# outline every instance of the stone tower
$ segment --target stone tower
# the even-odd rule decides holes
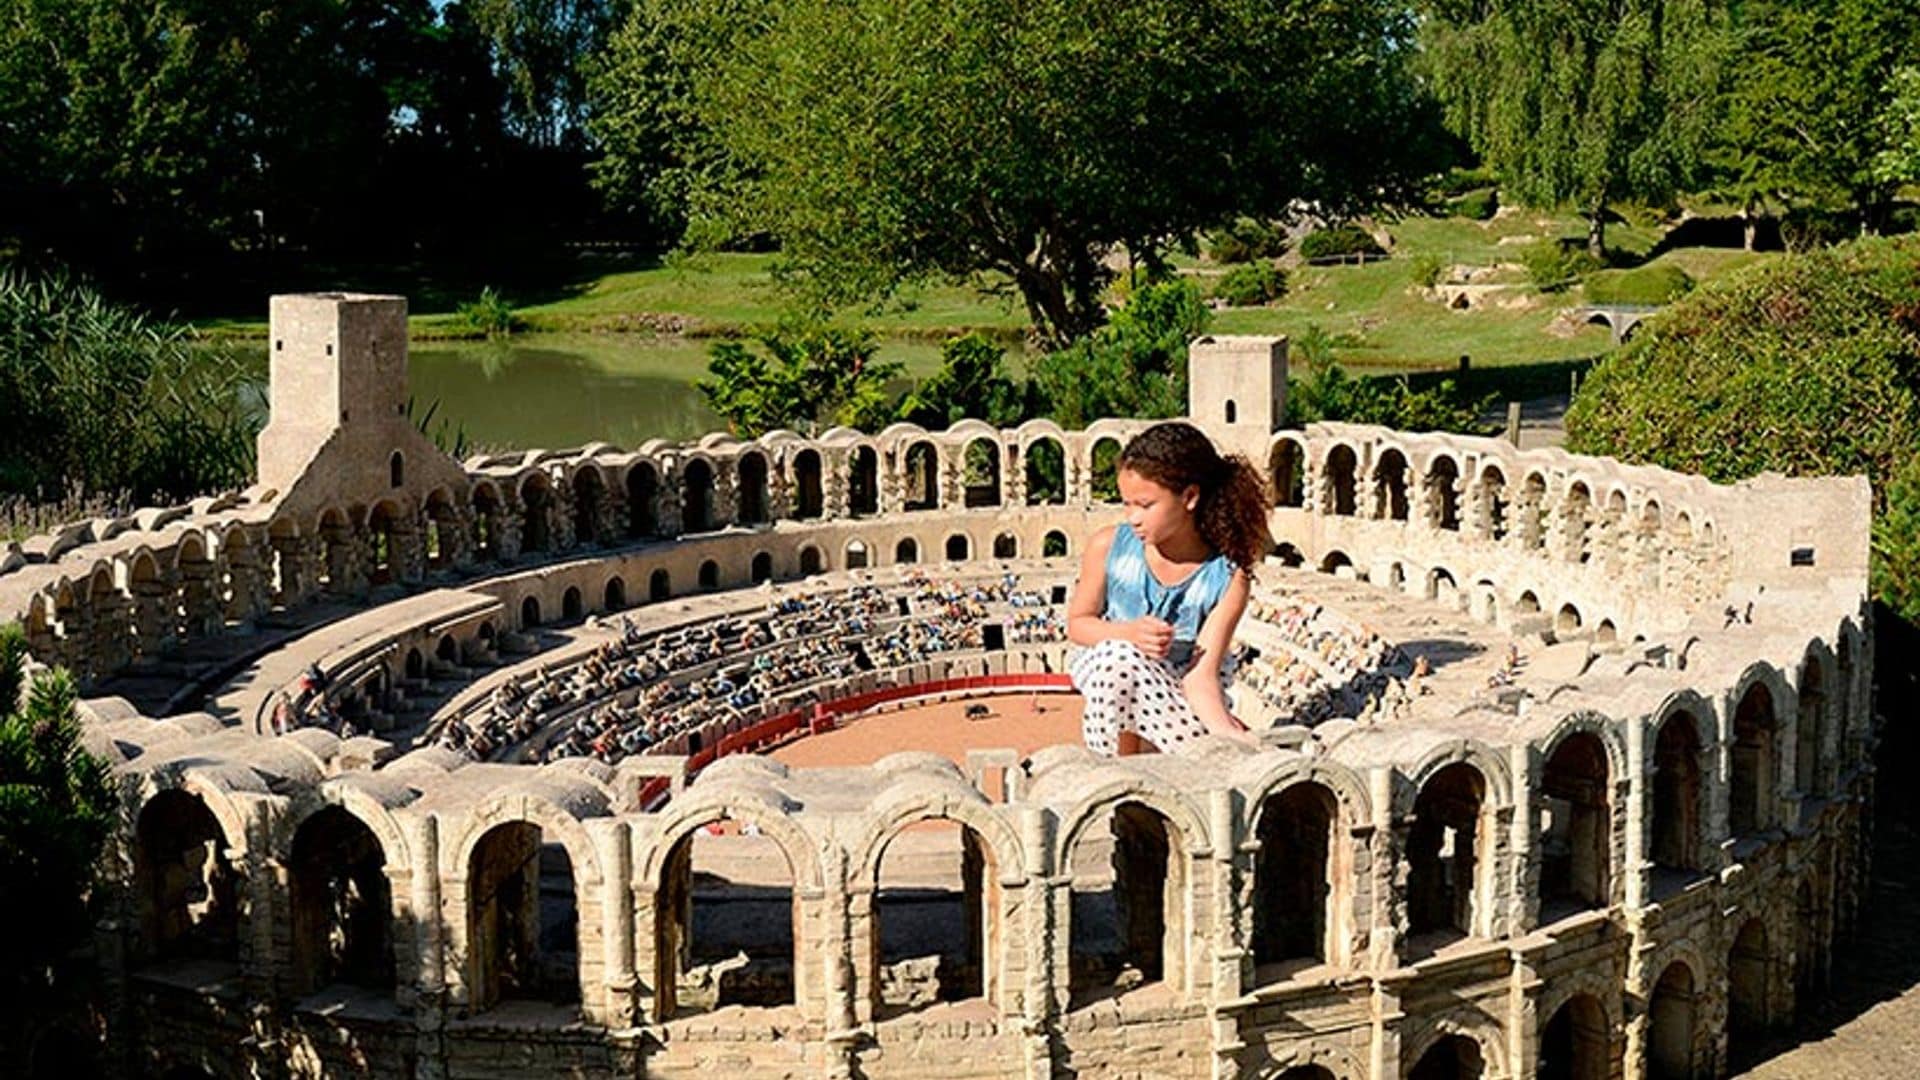
[[[270,307],[270,421],[257,439],[259,484],[297,503],[369,506],[385,497],[451,485],[450,490],[464,490],[464,472],[415,428],[408,412],[407,305],[403,297],[344,293],[274,295]]]
[[[1244,454],[1255,466],[1264,468],[1270,437],[1284,423],[1287,397],[1287,341],[1286,337],[1206,335],[1189,345],[1189,417],[1225,452]]]

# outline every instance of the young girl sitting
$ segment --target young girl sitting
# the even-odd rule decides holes
[[[1146,746],[1170,751],[1201,735],[1215,732],[1254,746],[1256,740],[1229,711],[1223,663],[1250,592],[1251,570],[1270,548],[1265,484],[1245,458],[1220,455],[1202,432],[1184,422],[1157,423],[1130,441],[1118,459],[1117,480],[1126,515],[1124,524],[1099,530],[1087,542],[1069,609],[1068,638],[1086,648],[1069,665],[1074,684],[1085,699],[1083,734],[1088,748],[1105,755],[1140,753]]]

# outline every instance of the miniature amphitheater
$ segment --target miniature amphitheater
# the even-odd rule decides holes
[[[904,751],[834,767],[785,766],[770,752],[894,719],[954,728],[954,703],[1071,702],[1063,612],[1085,537],[1118,519],[1113,459],[1143,421],[830,431],[449,459],[407,417],[405,301],[328,293],[272,301],[270,423],[259,438],[259,483],[243,493],[75,525],[0,551],[0,617],[24,623],[35,663],[68,667],[82,682],[89,747],[112,761],[126,800],[96,939],[109,1073],[169,1077],[958,1077],[1611,1078],[1720,1076],[1820,989],[1864,894],[1873,772],[1867,482],[1763,477],[1735,485],[1497,441],[1330,423],[1283,431],[1287,350],[1280,339],[1201,338],[1190,353],[1191,419],[1271,472],[1274,547],[1236,641],[1233,699],[1263,748],[1208,739],[1182,754],[1100,759],[1077,744]]]

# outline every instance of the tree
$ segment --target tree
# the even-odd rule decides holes
[[[583,136],[587,90],[588,58],[600,47],[611,22],[613,5],[609,0],[463,0],[475,23],[493,42],[496,65],[510,94],[507,112],[518,135],[533,145],[550,148]]]
[[[1026,395],[1021,386],[1006,374],[1004,349],[977,332],[950,338],[942,346],[942,367],[903,398],[898,410],[899,419],[938,431],[967,418],[980,419],[1000,428],[1016,425],[1028,416]]]
[[[1400,6],[1379,0],[1334,5],[1264,0],[1136,0],[1118,5],[1071,0],[949,0],[900,6],[893,0],[641,0],[621,28],[595,78],[595,126],[608,150],[600,181],[618,192],[684,184],[695,241],[768,234],[781,244],[788,283],[825,303],[872,302],[906,283],[935,277],[999,287],[1022,297],[1040,339],[1058,347],[1102,322],[1101,290],[1111,277],[1105,257],[1120,245],[1149,263],[1163,246],[1246,214],[1278,218],[1310,200],[1332,214],[1410,189],[1424,118],[1405,70],[1411,26]]]
[[[1032,365],[1030,397],[1065,427],[1079,428],[1104,417],[1171,418],[1185,414],[1188,342],[1204,332],[1211,316],[1196,285],[1188,279],[1176,278],[1137,286],[1128,302],[1116,310],[1110,324],[1084,338],[1040,358]]]
[[[1659,200],[1684,186],[1696,172],[1712,125],[1726,36],[1726,13],[1719,0],[1628,0],[1603,6],[1562,0],[1435,0],[1423,26],[1430,79],[1451,124],[1499,174],[1504,193],[1539,206],[1571,202],[1589,219],[1587,246],[1594,258],[1604,258],[1608,206],[1625,199]]]
[[[1875,179],[1887,184],[1920,181],[1920,66],[1897,69],[1889,83],[1887,105],[1881,113],[1879,125],[1883,145],[1874,162]]]
[[[93,926],[89,902],[96,867],[115,820],[115,795],[107,765],[81,748],[74,682],[63,669],[44,674],[25,686],[25,638],[17,625],[0,625],[0,918],[27,931],[17,935],[0,964],[0,1057],[23,1062],[28,1036],[51,1009],[68,1003],[72,994],[57,976],[62,958],[85,941]]]
[[[734,434],[750,439],[779,428],[811,429],[823,425],[844,425],[874,432],[893,418],[894,405],[887,388],[903,369],[899,363],[875,363],[875,340],[870,332],[833,327],[787,326],[758,338],[759,351],[744,342],[724,341],[710,348],[709,376],[695,383],[712,408],[727,420]]]

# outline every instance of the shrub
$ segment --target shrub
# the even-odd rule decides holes
[[[1601,269],[1600,263],[1588,253],[1581,242],[1556,239],[1545,239],[1529,245],[1521,252],[1520,260],[1533,284],[1543,291],[1556,291],[1564,288],[1586,274]]]
[[[1447,197],[1457,197],[1479,189],[1491,187],[1497,179],[1491,168],[1482,166],[1473,168],[1454,167],[1448,170],[1440,179],[1437,185],[1438,194]]]
[[[1406,377],[1357,377],[1350,374],[1332,357],[1332,339],[1314,325],[1296,339],[1294,353],[1306,365],[1307,373],[1289,387],[1288,422],[1300,425],[1326,420],[1382,425],[1409,431],[1440,431],[1485,435],[1490,427],[1480,419],[1492,406],[1493,396],[1478,400],[1468,398],[1451,379],[1426,389],[1414,389]]]
[[[1236,267],[1222,276],[1215,285],[1214,296],[1232,307],[1262,306],[1286,294],[1287,282],[1285,272],[1264,261]]]
[[[1436,286],[1447,274],[1449,267],[1448,261],[1433,252],[1422,252],[1413,256],[1411,263],[1412,280],[1421,287],[1430,289]]]
[[[1771,470],[1793,475],[1867,474],[1876,496],[1875,586],[1879,596],[1908,618],[1920,616],[1920,587],[1896,587],[1892,580],[1920,562],[1920,532],[1891,525],[1915,514],[1915,456],[1920,453],[1920,394],[1920,237],[1862,241],[1743,268],[1688,295],[1642,325],[1631,344],[1603,359],[1583,383],[1566,418],[1570,450],[1652,463],[1729,482]]]
[[[1782,243],[1789,252],[1807,252],[1842,243],[1856,236],[1859,230],[1856,222],[1846,214],[1810,208],[1796,208],[1788,212],[1780,221]]]
[[[1302,258],[1309,261],[1325,259],[1358,256],[1367,257],[1384,256],[1385,252],[1365,229],[1351,224],[1334,228],[1317,230],[1302,238],[1298,249]]]
[[[1692,291],[1695,281],[1681,268],[1668,263],[1625,270],[1601,270],[1588,274],[1583,280],[1587,301],[1597,304],[1627,304],[1660,305],[1669,303]]]
[[[1492,219],[1499,206],[1496,189],[1487,188],[1466,193],[1450,201],[1449,212],[1453,216],[1482,221]]]
[[[1205,331],[1211,315],[1193,281],[1178,278],[1140,285],[1125,305],[1114,312],[1109,325],[1065,348],[1045,355],[1033,362],[1028,400],[1068,428],[1078,428],[1103,417],[1161,418],[1183,415],[1186,392],[1186,354],[1188,342]]]
[[[471,329],[490,338],[512,335],[519,325],[513,307],[491,287],[485,287],[477,299],[460,305],[457,310],[457,316]]]
[[[1244,263],[1256,260],[1276,258],[1285,253],[1286,243],[1284,233],[1270,225],[1250,218],[1239,218],[1230,226],[1214,231],[1208,235],[1207,255],[1212,261],[1224,264]]]

